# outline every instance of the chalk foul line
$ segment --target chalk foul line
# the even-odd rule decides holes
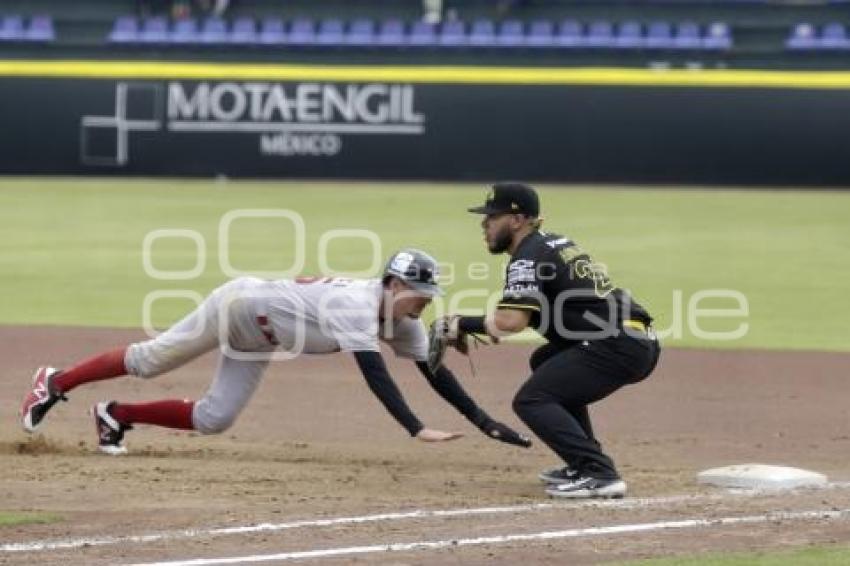
[[[0,552],[35,552],[132,543],[146,543],[164,541],[291,530],[408,520],[470,516],[480,516],[543,511],[547,510],[597,508],[618,509],[635,509],[682,504],[721,501],[737,498],[749,498],[769,495],[776,492],[753,490],[740,490],[721,493],[681,495],[649,498],[629,498],[618,500],[588,500],[576,502],[544,502],[518,505],[436,510],[416,510],[354,516],[311,519],[277,523],[263,523],[225,527],[197,528],[132,535],[84,537],[33,541],[0,544]],[[828,484],[823,489],[850,489],[850,482]]]
[[[699,518],[571,529],[567,530],[488,536],[484,537],[451,539],[345,547],[315,550],[216,558],[203,558],[136,564],[130,566],[208,566],[226,564],[249,563],[346,556],[380,553],[426,550],[438,550],[444,548],[502,544],[514,542],[550,540],[636,533],[666,530],[751,524],[782,521],[825,520],[850,519],[850,509],[843,510],[782,512],[739,517],[727,517],[711,519]]]

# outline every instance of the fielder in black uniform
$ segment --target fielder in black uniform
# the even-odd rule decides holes
[[[655,368],[661,350],[651,327],[652,318],[627,292],[615,286],[608,276],[606,269],[569,238],[540,231],[538,194],[530,187],[517,183],[495,184],[483,206],[469,209],[472,213],[485,214],[482,224],[489,251],[494,254],[510,253],[503,296],[495,312],[485,317],[451,317],[447,324],[455,334],[484,333],[496,338],[532,327],[546,338],[547,343],[533,353],[530,360],[532,374],[516,394],[513,403],[514,410],[536,435],[561,457],[565,465],[539,474],[549,495],[561,497],[622,497],[627,490],[611,458],[604,453],[594,435],[587,405],[606,397],[621,387],[644,380]]]

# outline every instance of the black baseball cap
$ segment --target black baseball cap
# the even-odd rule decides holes
[[[539,201],[536,191],[526,184],[513,182],[504,182],[493,185],[491,190],[488,194],[483,206],[469,208],[468,212],[488,215],[492,214],[509,213],[524,214],[530,217],[537,217],[539,213]]]

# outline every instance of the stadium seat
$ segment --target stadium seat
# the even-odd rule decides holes
[[[292,21],[286,41],[288,44],[300,46],[313,45],[316,41],[316,35],[314,22],[311,19],[302,18]]]
[[[168,40],[168,25],[167,20],[163,17],[155,17],[144,20],[139,36],[139,40],[144,43],[166,43]]]
[[[672,30],[671,25],[667,22],[657,21],[649,24],[647,30],[645,41],[645,47],[652,49],[666,49],[672,47],[673,43]]]
[[[435,25],[427,22],[419,21],[412,25],[408,39],[409,44],[413,46],[431,46],[436,44],[437,38]]]
[[[517,20],[507,20],[501,23],[496,39],[496,43],[500,46],[507,47],[516,47],[523,46],[525,42],[523,23]],[[549,35],[551,36],[551,26]]]
[[[560,25],[556,39],[556,44],[560,47],[579,47],[583,46],[583,36],[582,27],[579,22],[572,20],[564,20]]]
[[[531,22],[528,34],[525,39],[525,44],[530,47],[551,47],[555,44],[554,25],[551,21],[543,20]]]
[[[357,19],[351,23],[344,39],[345,43],[349,45],[360,46],[370,46],[374,44],[376,39],[375,28],[375,24],[373,20],[369,19]]]
[[[677,23],[673,37],[673,47],[679,49],[698,49],[702,47],[702,40],[699,25],[693,22],[686,22]]]
[[[491,20],[486,20],[482,19],[473,22],[470,29],[468,40],[469,45],[479,47],[490,47],[494,45],[496,41],[495,26]]]
[[[54,41],[56,38],[53,22],[50,16],[40,15],[33,16],[28,27],[25,32],[25,40],[33,42],[47,42]]]
[[[615,47],[615,41],[612,24],[607,21],[595,21],[589,25],[587,34],[584,39],[584,45],[588,47],[598,48],[611,47]]]
[[[406,44],[405,27],[402,21],[395,19],[389,19],[381,23],[378,34],[376,39],[376,43],[383,46],[402,46]]]
[[[832,22],[824,25],[821,31],[820,38],[818,43],[820,48],[830,50],[834,50],[847,49],[850,45],[850,41],[848,41],[846,29],[842,23],[836,22]]]
[[[345,33],[343,21],[338,19],[328,19],[320,22],[315,39],[315,43],[319,45],[332,46],[336,46],[344,44],[345,40]]]
[[[816,31],[813,25],[808,23],[798,23],[793,27],[790,35],[786,42],[786,48],[794,50],[803,50],[814,49],[817,45]]]
[[[720,22],[714,22],[708,26],[708,30],[706,35],[703,39],[703,47],[707,49],[718,50],[723,50],[731,48],[733,42],[730,29],[726,23]]]
[[[174,23],[170,33],[168,35],[168,42],[175,44],[188,44],[199,43],[201,39],[197,22],[192,18],[178,20]]]
[[[137,19],[131,16],[123,16],[116,19],[112,29],[108,37],[108,41],[114,43],[134,43],[139,41],[139,25]]]
[[[22,17],[15,15],[10,15],[4,17],[0,23],[0,41],[21,41],[25,39],[24,34],[24,23]]]
[[[267,18],[262,20],[258,37],[258,43],[265,45],[278,45],[286,43],[287,36],[284,30],[284,25],[281,19],[275,18]]]
[[[453,47],[466,45],[468,42],[464,22],[460,21],[450,21],[443,24],[440,32],[438,42],[441,46],[448,47]]]
[[[229,41],[228,31],[226,22],[220,18],[213,18],[204,19],[199,37],[201,43],[210,44],[223,44]]]
[[[255,20],[249,17],[240,17],[234,21],[231,30],[229,37],[231,43],[245,45],[259,42],[259,37],[256,30]]]
[[[615,47],[633,49],[643,47],[644,41],[642,27],[640,23],[633,21],[624,21],[617,28],[617,32],[614,41]]]

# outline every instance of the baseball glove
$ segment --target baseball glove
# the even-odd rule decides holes
[[[487,418],[478,425],[480,430],[493,439],[509,444],[528,448],[532,446],[532,441],[526,436],[515,431],[503,423]]]
[[[429,346],[427,363],[429,371],[434,374],[442,364],[447,348],[452,347],[462,354],[469,356],[469,346],[468,337],[472,337],[476,342],[487,343],[478,336],[467,334],[459,329],[459,315],[449,315],[433,320],[429,330]]]

